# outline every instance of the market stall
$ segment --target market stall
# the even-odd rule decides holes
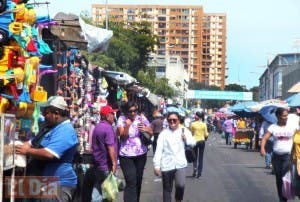
[[[39,129],[39,120],[40,110],[39,103],[47,100],[47,93],[41,84],[42,76],[48,74],[56,72],[57,71],[50,66],[46,68],[41,64],[41,59],[44,55],[51,54],[52,50],[42,38],[39,26],[52,23],[49,17],[37,16],[32,5],[28,4],[24,1],[8,0],[1,5],[0,40],[0,130],[1,134],[0,149],[0,170],[1,180],[14,179],[14,171],[16,166],[26,166],[17,163],[18,156],[14,154],[15,148],[15,140],[27,140],[31,135],[35,135]],[[0,182],[0,201],[3,201],[3,195],[6,194],[6,198],[13,200],[14,197],[9,188],[2,185],[10,185],[14,180],[9,180],[9,183]]]
[[[243,129],[237,129],[235,135],[232,140],[234,145],[235,150],[236,149],[238,145],[245,145],[246,147],[246,149],[252,149],[254,137],[255,137],[255,132],[253,128],[247,128]]]

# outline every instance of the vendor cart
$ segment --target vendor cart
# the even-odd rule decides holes
[[[244,129],[237,129],[232,141],[233,141],[234,147],[236,150],[237,146],[238,145],[246,145],[246,149],[252,149],[253,141],[254,136],[255,132],[253,128],[246,128]]]

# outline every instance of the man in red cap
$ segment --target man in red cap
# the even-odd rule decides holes
[[[98,190],[93,189],[93,201],[101,201],[101,185],[110,172],[115,173],[117,168],[117,153],[118,155],[117,146],[117,137],[113,128],[112,125],[115,119],[114,113],[118,110],[112,108],[112,107],[108,105],[101,107],[100,113],[102,119],[95,128],[93,132],[92,139],[92,152],[94,163],[94,172],[93,187]],[[95,195],[94,191],[98,192]],[[89,194],[91,198],[91,191]]]

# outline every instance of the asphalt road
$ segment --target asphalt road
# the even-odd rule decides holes
[[[204,157],[204,166],[202,175],[199,179],[195,178],[192,178],[192,164],[189,164],[187,171],[186,185],[184,198],[184,202],[273,202],[278,201],[274,175],[271,175],[270,170],[264,169],[264,158],[260,156],[257,151],[250,150],[246,150],[244,145],[238,146],[238,149],[233,149],[233,145],[230,146],[225,144],[225,140],[221,138],[219,134],[211,134],[207,142],[206,143]],[[155,176],[153,172],[152,156],[152,149],[148,153],[147,165],[145,169],[140,202],[157,202],[162,201],[162,184],[161,179]],[[123,193],[120,191],[117,202],[123,201]],[[122,173],[119,169],[118,176],[122,179]]]

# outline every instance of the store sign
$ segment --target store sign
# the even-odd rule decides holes
[[[17,176],[13,177],[6,177],[5,180],[5,198],[41,198],[54,199],[58,197],[59,195],[59,178],[57,177],[51,177],[31,176]]]
[[[204,99],[223,100],[234,100],[249,101],[253,100],[253,93],[251,92],[244,92],[226,91],[213,91],[195,90],[188,90],[186,94],[186,98],[189,99]]]

